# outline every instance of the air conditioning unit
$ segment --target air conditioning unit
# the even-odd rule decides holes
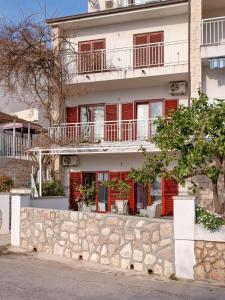
[[[174,96],[181,95],[185,95],[187,92],[187,83],[184,81],[178,81],[174,82],[170,82],[169,87],[169,93]]]
[[[79,164],[79,156],[69,155],[65,156],[62,157],[62,162],[63,166],[78,166]]]
[[[110,9],[113,8],[114,4],[114,1],[112,0],[105,0],[105,7],[106,9]]]

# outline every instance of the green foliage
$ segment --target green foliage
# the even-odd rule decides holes
[[[56,181],[47,181],[43,183],[42,188],[42,196],[46,197],[51,196],[63,196],[65,195],[64,190],[64,186],[60,183],[62,182]]]
[[[0,177],[0,192],[9,192],[14,186],[13,180],[8,176],[3,175],[1,176]]]
[[[114,179],[103,183],[101,184],[107,187],[116,193],[117,193],[117,196],[118,200],[128,200],[129,195],[131,191],[131,187],[127,180],[123,180],[119,179],[119,180]]]
[[[146,184],[148,180],[155,181],[158,176],[173,178],[183,186],[186,180],[196,176],[203,175],[207,176],[214,186],[214,202],[216,211],[221,213],[221,205],[219,204],[218,197],[217,185],[220,175],[224,174],[225,156],[225,102],[221,100],[217,100],[210,102],[207,96],[199,92],[199,99],[193,99],[191,107],[180,106],[177,111],[171,114],[170,118],[166,120],[160,117],[155,123],[157,130],[151,141],[161,152],[148,154],[144,150],[145,161],[142,167],[138,170],[132,169],[132,177],[138,182]],[[192,188],[193,192],[197,191],[196,183],[193,182]]]
[[[217,230],[223,225],[225,225],[225,221],[224,220],[221,216],[214,214],[211,213],[205,209],[199,206],[196,209],[196,222],[201,225],[208,230],[212,231],[216,231]]]
[[[93,181],[91,185],[87,184],[85,185],[81,185],[78,187],[78,191],[79,191],[82,198],[82,201],[84,201],[88,207],[89,207],[95,204],[94,203],[93,198],[96,192],[96,185]]]

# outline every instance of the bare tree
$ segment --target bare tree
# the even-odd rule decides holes
[[[51,31],[50,28],[43,23],[38,23],[33,21],[32,17],[29,17],[17,25],[5,20],[0,23],[0,83],[3,84],[5,91],[11,93],[18,91],[26,93],[30,95],[29,100],[29,105],[33,104],[37,107],[41,107],[50,124],[59,124],[62,120],[64,112],[65,96],[65,91],[64,86],[65,82],[70,80],[71,75],[68,71],[68,57],[72,57],[73,52],[75,52],[75,48],[70,38],[67,38],[63,32],[55,31]]]
[[[24,20],[16,24],[6,20],[0,21],[0,84],[3,86],[6,93],[14,94],[22,93],[30,96],[26,103],[30,106],[41,108],[50,125],[57,125],[61,123],[64,115],[65,99],[66,95],[64,85],[70,81],[72,75],[69,71],[69,64],[71,64],[73,57],[76,58],[75,51],[75,46],[72,41],[71,36],[67,37],[62,31],[52,30],[44,23],[36,23],[32,17],[29,17]],[[48,169],[54,181],[56,175],[55,168],[56,155],[50,156],[42,156],[43,169]],[[31,156],[36,163],[38,158],[37,158],[34,152]],[[42,141],[48,139],[40,134]],[[46,146],[51,146],[49,140]],[[34,174],[37,174],[38,168]]]

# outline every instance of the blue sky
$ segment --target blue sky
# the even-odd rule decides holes
[[[29,16],[35,14],[39,14],[39,18],[43,20],[45,13],[45,2],[46,4],[47,17],[55,17],[75,14],[82,13],[87,11],[87,4],[88,0],[0,0],[0,17],[5,17],[15,21],[20,20],[25,16]]]

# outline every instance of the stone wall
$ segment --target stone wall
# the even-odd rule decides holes
[[[30,185],[32,166],[34,162],[26,160],[10,158],[2,157],[0,157],[0,174],[3,175],[10,176],[14,181],[15,187],[26,187],[30,186]]]
[[[213,242],[201,241],[197,241],[196,240],[195,245],[196,264],[194,267],[194,271],[195,279],[198,280],[211,280],[219,282],[225,282],[225,243]]]
[[[173,226],[172,220],[150,219],[146,219],[138,217],[134,217],[114,215],[106,215],[94,213],[87,213],[25,208],[21,209],[21,247],[31,250],[37,248],[37,251],[69,258],[79,259],[119,267],[126,269],[133,269],[137,271],[147,271],[159,275],[169,276],[174,273],[174,249]]]

